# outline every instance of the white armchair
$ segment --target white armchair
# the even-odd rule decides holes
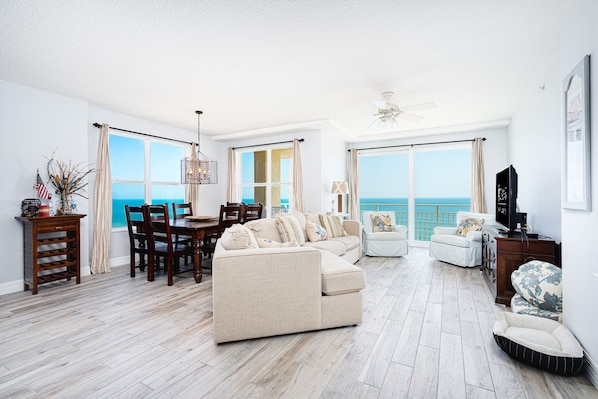
[[[364,254],[370,256],[383,256],[385,257],[400,256],[408,255],[407,227],[403,225],[397,225],[395,221],[395,215],[393,211],[363,211],[363,218],[362,233]],[[394,231],[373,232],[372,215],[389,215]]]
[[[467,232],[465,236],[456,235],[457,227],[446,227],[438,226],[434,230],[430,240],[429,253],[430,256],[444,262],[465,267],[473,267],[481,265],[482,257],[482,230]],[[488,214],[459,211],[456,216],[457,224],[464,218],[484,219],[483,225],[491,225],[496,224],[494,215]]]

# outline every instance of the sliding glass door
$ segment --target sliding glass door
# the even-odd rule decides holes
[[[471,193],[471,143],[458,143],[458,144],[412,147],[383,152],[365,151],[359,154],[360,174],[360,210],[376,210],[394,212],[397,223],[408,226],[408,236],[411,244],[427,245],[434,228],[439,225],[444,226],[456,226],[456,211],[470,209]]]

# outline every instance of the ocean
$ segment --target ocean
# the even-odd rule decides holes
[[[415,198],[415,240],[428,241],[434,227],[439,226],[456,226],[455,215],[457,211],[470,211],[471,198],[462,197],[458,198]],[[395,212],[395,219],[398,224],[408,225],[408,198],[360,198],[360,211],[375,210]],[[116,228],[126,227],[126,219],[124,205],[139,206],[143,204],[144,200],[122,199],[114,199],[112,203],[113,207],[112,226]],[[155,204],[172,203],[172,200],[158,199],[152,201]],[[288,199],[281,199],[281,205],[288,209],[289,203]],[[243,198],[242,201],[246,203],[254,203],[254,198]],[[177,204],[184,200],[174,200]]]

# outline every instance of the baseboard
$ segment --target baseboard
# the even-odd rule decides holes
[[[588,355],[587,351],[584,350],[585,360],[585,368],[586,376],[594,386],[598,389],[598,364]]]
[[[3,295],[16,292],[22,291],[24,288],[24,280],[22,279],[20,280],[12,281],[0,284],[0,295]]]
[[[3,295],[12,293],[22,291],[24,287],[24,281],[25,280],[21,279],[0,284],[0,295]],[[125,256],[123,257],[113,258],[109,260],[109,265],[112,269],[112,267],[119,267],[124,266],[129,264],[129,256]],[[90,266],[86,265],[81,267],[81,271],[80,269],[81,276],[87,276],[91,275]]]

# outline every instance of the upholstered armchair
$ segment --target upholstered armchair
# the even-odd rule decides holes
[[[408,255],[407,227],[403,225],[397,225],[395,221],[395,214],[391,211],[363,211],[363,218],[362,233],[364,254],[370,256],[382,256],[386,257],[399,256]]]
[[[444,262],[465,267],[473,267],[481,265],[482,257],[482,236],[481,225],[496,225],[494,215],[488,214],[459,211],[456,216],[457,226],[453,227],[449,227],[437,226],[434,230],[430,240],[429,253],[430,256]]]

